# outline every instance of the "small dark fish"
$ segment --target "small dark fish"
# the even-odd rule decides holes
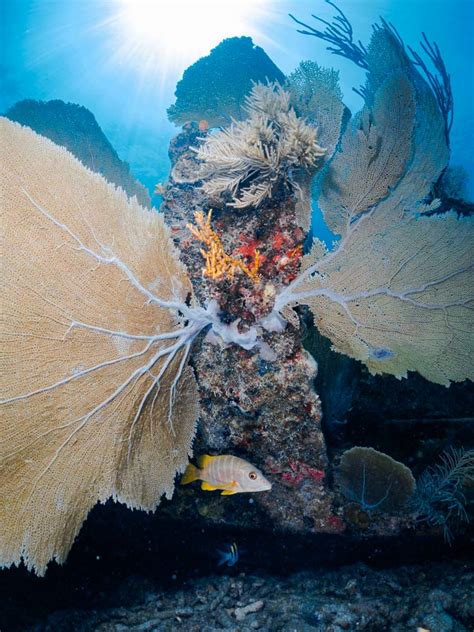
[[[218,566],[226,565],[230,567],[234,566],[238,562],[239,558],[239,553],[237,545],[234,541],[233,543],[227,546],[225,550],[217,550],[218,556],[219,554]]]

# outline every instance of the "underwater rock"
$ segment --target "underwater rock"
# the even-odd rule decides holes
[[[162,509],[173,517],[189,517],[198,514],[206,520],[245,527],[250,525],[305,532],[338,532],[344,525],[332,515],[332,495],[325,481],[327,458],[321,427],[321,410],[319,398],[312,385],[317,369],[316,363],[302,347],[302,330],[289,324],[281,333],[265,334],[260,350],[246,350],[235,345],[210,344],[208,339],[198,341],[193,354],[193,362],[200,389],[201,414],[194,454],[235,454],[255,464],[274,485],[270,493],[226,498],[201,492],[197,487],[178,490],[171,504]],[[207,213],[210,207],[209,199],[198,186],[174,177],[177,171],[192,172],[192,165],[198,166],[196,153],[190,149],[203,142],[205,135],[194,122],[187,125],[171,144],[172,176],[161,208],[191,279],[196,296],[203,303],[216,302],[223,321],[248,328],[271,311],[276,286],[293,279],[299,265],[304,234],[296,222],[294,197],[280,193],[263,202],[257,214],[251,209],[214,208],[209,229],[218,237],[225,252],[249,265],[258,249],[261,263],[258,282],[243,273],[230,278],[211,278],[203,275],[202,245],[189,229],[197,210]]]
[[[173,123],[182,124],[187,122],[204,120],[211,127],[229,124],[231,117],[238,119],[242,116],[245,96],[249,93],[253,82],[277,81],[281,83],[286,79],[284,75],[261,48],[254,45],[250,37],[232,37],[224,40],[207,56],[200,59],[186,70],[176,89],[176,103],[168,108],[168,117]]]
[[[93,114],[85,107],[59,100],[39,101],[27,99],[18,102],[9,109],[5,115],[9,119],[31,128],[39,134],[48,138],[57,144],[66,148],[88,168],[102,175],[110,182],[122,188],[129,197],[136,196],[139,203],[148,208],[152,207],[150,197],[145,187],[132,176],[127,163],[121,160],[98,124]]]

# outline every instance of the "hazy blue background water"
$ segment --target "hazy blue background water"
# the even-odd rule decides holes
[[[148,186],[165,179],[168,171],[167,151],[169,139],[177,129],[166,120],[166,107],[174,101],[174,88],[184,69],[226,37],[237,35],[250,35],[286,74],[303,59],[313,59],[322,65],[339,68],[346,104],[354,111],[361,107],[361,99],[350,89],[362,82],[363,72],[348,61],[330,54],[322,41],[298,34],[295,25],[288,16],[289,11],[305,21],[311,21],[310,14],[315,13],[330,20],[335,11],[322,0],[224,0],[216,4],[216,0],[149,0],[89,0],[1,0],[1,78],[0,113],[18,100],[28,98],[47,100],[56,98],[83,105],[90,109],[122,159],[128,161],[135,175]],[[452,134],[452,163],[464,165],[471,176],[469,195],[474,198],[473,42],[474,0],[340,0],[339,4],[351,21],[358,37],[366,44],[370,36],[371,24],[381,16],[394,23],[407,44],[416,46],[422,31],[438,43],[452,77],[455,102],[455,119]],[[146,33],[142,33],[131,18],[130,3],[145,16]],[[235,6],[247,7],[247,16],[237,16]]]

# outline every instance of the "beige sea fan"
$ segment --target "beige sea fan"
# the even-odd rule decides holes
[[[317,143],[317,129],[298,116],[290,104],[290,94],[278,84],[256,84],[246,100],[247,120],[232,123],[230,127],[209,135],[201,146],[196,150],[197,156],[205,164],[203,191],[212,198],[228,193],[233,198],[229,205],[237,208],[258,207],[265,200],[271,197],[279,184],[285,184],[292,190],[299,191],[301,178],[314,169],[325,152]]]
[[[474,380],[473,356],[474,352],[474,268],[472,256],[474,249],[474,224],[469,218],[458,218],[455,213],[430,217],[411,214],[398,219],[393,225],[393,218],[388,214],[381,216],[365,216],[337,248],[309,266],[286,294],[285,303],[301,303],[310,306],[319,330],[333,342],[333,349],[364,362],[372,373],[390,373],[398,377],[406,377],[408,371],[417,371],[430,381],[446,385],[451,381]]]
[[[408,169],[392,192],[353,221],[346,222],[344,236],[329,253],[319,241],[305,258],[300,276],[281,292],[275,304],[277,313],[286,305],[305,304],[311,308],[320,331],[332,341],[334,349],[364,362],[372,373],[388,373],[405,378],[408,371],[417,371],[430,381],[442,384],[474,378],[472,358],[474,354],[474,223],[471,217],[458,217],[454,212],[431,216],[424,214],[425,210],[436,207],[436,200],[427,206],[423,201],[441,171],[444,157],[436,158],[437,129],[429,130],[428,120],[433,101],[419,101],[424,109],[420,117],[423,134],[416,128],[413,150]]]
[[[285,87],[290,95],[290,104],[295,110],[296,114],[310,124],[317,128],[318,144],[326,149],[322,159],[326,165],[331,159],[339,141],[345,112],[347,112],[342,100],[342,94],[338,82],[338,72],[334,70],[320,67],[317,63],[310,61],[303,61],[294,72],[289,75]],[[314,169],[309,169],[299,178],[300,195],[296,205],[296,218],[299,225],[306,231],[310,230],[312,213],[312,197],[317,197],[319,193],[313,193],[313,189],[319,188],[315,184],[325,171],[321,169],[321,164],[317,163]]]
[[[111,497],[132,507],[154,511],[162,495],[172,496],[175,473],[184,469],[190,452],[198,406],[194,377],[186,362],[196,327],[182,322],[179,309],[192,289],[160,215],[146,210],[76,160],[69,152],[25,128],[1,118],[1,197],[4,264],[2,271],[2,326],[0,450],[0,567],[21,562],[41,576],[50,560],[64,561],[85,518],[94,505]]]
[[[332,341],[334,349],[365,363],[372,373],[388,373],[405,378],[408,371],[417,371],[430,381],[442,384],[474,378],[474,260],[474,223],[472,217],[458,217],[454,212],[430,216],[425,213],[437,207],[439,201],[431,198],[433,186],[446,166],[448,157],[443,120],[433,94],[407,59],[400,43],[390,31],[381,28],[373,37],[366,106],[343,140],[341,150],[331,163],[319,202],[328,225],[342,237],[330,253],[318,241],[304,260],[301,274],[277,296],[275,311],[280,314],[287,305],[306,304],[311,308],[319,330]],[[380,59],[375,52],[379,44],[382,53]]]
[[[290,95],[290,104],[298,115],[317,127],[319,144],[326,149],[324,157],[325,162],[331,158],[339,140],[345,109],[342,99],[342,93],[338,83],[339,77],[337,71],[321,67],[313,61],[302,61],[297,69],[289,75],[285,87]]]
[[[443,118],[433,92],[407,56],[402,43],[388,27],[374,29],[367,53],[368,75],[364,91],[366,106],[349,124],[343,136],[341,144],[322,180],[318,202],[326,222],[332,231],[343,236],[358,218],[386,198],[387,204],[421,212],[434,209],[434,204],[426,206],[424,202],[449,161],[449,151],[446,141]],[[395,203],[395,196],[404,198]]]
[[[415,97],[413,85],[403,73],[390,76],[377,90],[373,106],[364,108],[349,125],[343,136],[340,149],[329,166],[321,185],[321,195],[318,202],[328,226],[335,234],[344,235],[350,223],[361,214],[385,197],[401,178],[411,154],[413,129],[415,113]]]
[[[449,153],[445,132],[445,122],[434,93],[406,53],[402,42],[391,29],[385,26],[375,28],[367,52],[367,62],[369,69],[365,91],[368,104],[372,104],[375,96],[388,77],[405,74],[414,88],[416,107],[413,132],[412,155],[407,173],[397,190],[404,197],[405,209],[416,209],[420,212],[434,209],[436,201],[426,205],[425,198],[432,194],[432,188],[448,165]]]

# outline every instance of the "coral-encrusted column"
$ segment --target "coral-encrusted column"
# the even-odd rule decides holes
[[[201,338],[194,349],[193,362],[200,390],[202,412],[194,453],[233,454],[246,459],[262,469],[274,484],[271,492],[222,498],[216,493],[203,492],[196,488],[181,489],[169,510],[178,513],[194,511],[210,520],[249,526],[271,526],[307,532],[316,531],[332,532],[341,530],[342,522],[332,509],[332,495],[326,483],[327,457],[320,423],[321,411],[320,401],[312,386],[317,369],[314,359],[302,348],[300,328],[289,324],[283,333],[263,333],[264,345],[260,349],[247,351],[235,345],[225,346],[214,340]],[[198,145],[203,134],[195,124],[188,124],[172,142],[170,152],[173,168],[161,207],[191,278],[198,299],[203,305],[213,300],[218,303],[223,321],[229,324],[239,319],[239,330],[244,331],[271,311],[276,290],[292,280],[300,266],[304,234],[295,221],[295,199],[283,192],[258,209],[235,210],[230,206],[212,207],[211,228],[226,255],[253,269],[258,256],[258,279],[238,269],[233,275],[219,273],[204,275],[206,245],[195,236],[187,225],[195,223],[195,211],[202,211],[205,218],[211,207],[210,202],[199,189],[199,164],[190,148]]]

